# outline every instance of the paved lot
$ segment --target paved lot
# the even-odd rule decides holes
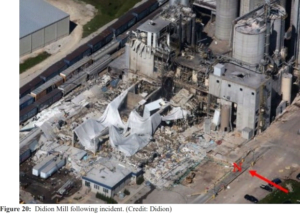
[[[281,118],[274,123],[272,125],[266,132],[247,144],[249,146],[254,145],[259,147],[258,151],[264,148],[269,150],[258,159],[254,153],[254,158],[257,159],[255,164],[251,169],[256,170],[258,174],[270,179],[278,177],[283,179],[288,177],[291,178],[295,178],[296,174],[300,171],[300,136],[296,133],[300,128],[300,109],[296,106],[292,106]],[[230,189],[220,192],[218,196],[214,199],[209,200],[208,203],[250,203],[243,198],[246,193],[254,196],[259,199],[263,198],[269,193],[266,191],[258,187],[265,182],[255,177],[251,177],[248,170],[238,177],[229,185]],[[251,157],[250,153],[249,157]]]

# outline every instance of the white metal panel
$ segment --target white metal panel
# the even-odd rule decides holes
[[[31,35],[29,35],[20,39],[20,48],[19,46],[20,52],[20,56],[22,56],[23,55],[31,52]]]
[[[55,23],[51,25],[46,27],[45,30],[45,45],[50,43],[56,40],[57,36],[56,31],[56,23]]]
[[[32,34],[32,51],[35,50],[44,46],[44,29],[42,29]]]
[[[70,20],[69,22],[69,17],[66,18],[58,22],[57,23],[57,39],[58,39],[69,34],[70,27],[69,26]]]

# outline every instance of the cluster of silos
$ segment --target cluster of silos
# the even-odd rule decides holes
[[[248,19],[239,21],[234,27],[233,50],[233,58],[247,63],[251,65],[255,65],[259,64],[264,57],[265,40],[265,36],[266,26],[264,20],[261,18],[252,19],[254,18],[250,18]]]
[[[178,1],[174,0],[176,1],[170,1],[169,3],[169,7],[164,8],[164,10],[160,15],[161,18],[169,21],[173,23],[174,26],[176,26],[176,30],[174,35],[172,35],[173,40],[177,40],[183,43],[187,42],[187,43],[192,45],[195,44],[196,39],[195,34],[196,36],[196,15],[193,11],[191,7],[189,7],[189,1],[178,0]]]
[[[271,22],[271,28],[270,33],[271,31],[270,38],[270,48],[269,52],[271,56],[272,55],[275,53],[279,53],[284,47],[284,42],[285,26],[285,22],[286,12],[285,8],[277,4],[275,4],[271,6],[272,12],[269,17]]]
[[[261,6],[267,2],[264,0],[241,0],[240,3],[240,16],[242,16]],[[285,7],[286,5],[286,0],[278,0],[278,2],[281,6]]]
[[[229,40],[231,35],[232,23],[233,20],[237,17],[238,13],[238,0],[217,0],[216,3],[216,14],[215,31],[215,35],[217,39],[222,40]]]

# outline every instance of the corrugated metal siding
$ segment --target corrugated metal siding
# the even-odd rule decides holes
[[[44,29],[42,29],[32,34],[32,51],[33,51],[39,48],[44,46]]]
[[[31,35],[29,35],[20,39],[20,56],[24,55],[31,52]]]
[[[57,36],[56,30],[57,26],[56,28],[56,23],[53,24],[45,28],[45,45],[50,43],[56,40]]]
[[[69,34],[69,17],[66,18],[58,22],[57,23],[57,39],[58,39],[64,36]]]

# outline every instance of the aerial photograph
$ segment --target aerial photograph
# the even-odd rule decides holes
[[[300,204],[300,0],[19,0],[19,122],[18,133],[19,143],[18,182],[19,194],[18,203],[39,205],[34,211],[52,211],[42,204],[53,204],[60,206],[57,211],[69,211],[67,204],[73,204],[73,211],[80,211],[80,204],[110,205],[112,211],[123,211],[117,204],[141,206],[138,211],[143,211],[143,205],[151,204],[150,212],[170,212],[173,204]]]

